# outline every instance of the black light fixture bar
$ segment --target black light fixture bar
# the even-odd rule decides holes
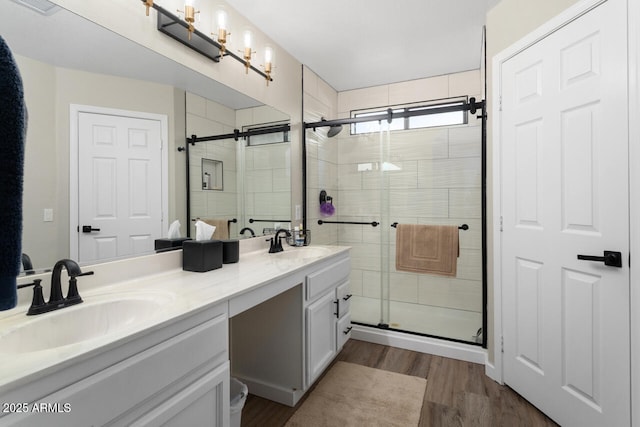
[[[189,37],[189,26],[184,20],[158,5],[154,3],[150,7],[156,10],[158,18],[157,23],[157,29],[177,41],[215,62],[219,62],[221,57],[220,52],[222,46],[215,40],[196,29],[192,30],[190,40]],[[224,57],[230,57],[239,62],[245,67],[245,60],[239,56],[225,49]],[[272,81],[274,80],[265,73],[254,66],[250,64],[249,68],[267,80]],[[140,0],[145,4],[145,0]]]
[[[308,123],[304,123],[304,128],[307,129],[311,128],[315,130],[317,128],[368,122],[385,120],[390,123],[393,119],[437,114],[460,111],[468,111],[475,115],[477,110],[485,108],[485,101],[478,101],[472,96],[468,103],[423,109],[398,112],[395,112],[390,108],[384,113],[369,116],[330,120],[323,120],[318,122]]]

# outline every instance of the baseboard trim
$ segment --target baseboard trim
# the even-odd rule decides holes
[[[287,406],[294,407],[299,400],[304,395],[304,391],[297,389],[287,389],[271,384],[263,382],[258,380],[245,377],[239,375],[237,376],[232,375],[242,382],[246,384],[251,395],[252,394]]]
[[[485,349],[477,346],[428,337],[424,337],[410,334],[405,334],[401,332],[384,330],[360,325],[354,325],[351,334],[351,338],[378,344],[387,345],[408,350],[466,361],[485,365],[487,358],[487,353]]]

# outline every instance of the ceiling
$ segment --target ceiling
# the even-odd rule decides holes
[[[275,2],[248,0],[226,0],[229,4],[300,62],[310,68],[338,92],[480,68],[482,33],[486,12],[501,0],[325,0],[318,2],[295,0],[279,0]]]

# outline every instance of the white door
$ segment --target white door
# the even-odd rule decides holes
[[[116,115],[80,112],[78,116],[78,221],[78,261],[83,262],[111,259],[150,252],[154,249],[154,239],[162,237],[162,160],[161,121]]]
[[[501,69],[502,113],[501,138],[503,247],[502,260],[504,381],[545,413],[563,426],[630,426],[630,381],[629,276],[628,151],[626,1],[609,0],[504,62]],[[621,267],[609,266],[603,262],[578,259],[578,255],[603,256],[604,251],[620,252]]]

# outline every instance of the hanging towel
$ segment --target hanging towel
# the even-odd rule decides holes
[[[459,232],[457,226],[442,226],[411,224],[398,224],[396,235],[396,270],[455,277],[457,273],[457,259],[459,255]]]
[[[208,224],[216,227],[215,231],[211,237],[211,239],[218,240],[225,240],[229,239],[229,227],[227,219],[203,219],[202,221]]]
[[[7,310],[13,308],[17,304],[16,283],[16,278],[20,271],[22,239],[22,205],[24,158],[24,148],[26,129],[26,109],[22,81],[19,71],[12,54],[6,42],[0,36],[0,145],[2,152],[0,159],[0,223],[2,238],[0,246],[0,310]]]

